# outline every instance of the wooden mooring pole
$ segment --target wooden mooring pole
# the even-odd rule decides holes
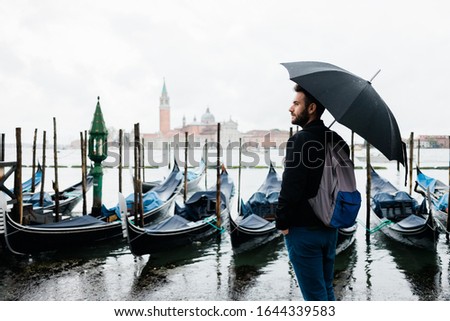
[[[0,155],[0,161],[5,161],[5,135],[3,132],[1,135],[1,140],[0,144],[1,142]]]
[[[81,160],[82,180],[82,196],[83,200],[82,209],[82,214],[85,215],[87,214],[87,203],[86,199],[87,185],[87,179],[86,160],[86,156],[85,141],[86,137],[84,137],[83,132],[80,132],[80,138],[81,156]]]
[[[138,144],[136,143],[137,132],[137,124],[134,124],[134,145],[133,143],[134,149],[134,171],[133,180],[134,194],[133,211],[135,218],[135,222],[139,222],[138,219],[138,188],[137,184],[138,178],[137,163],[138,163],[137,159],[138,151],[137,153],[137,148]]]
[[[134,173],[135,177],[134,182],[134,189],[135,193],[134,198],[134,206],[135,220],[139,222],[138,226],[143,227],[144,225],[143,205],[142,192],[142,184],[140,166],[141,157],[140,136],[140,126],[138,122],[134,127],[134,151],[135,169]]]
[[[87,169],[88,148],[88,130],[85,130],[84,133],[84,151],[85,167],[86,165],[85,172],[86,177],[87,179],[88,167]],[[86,207],[87,207],[87,195],[86,197]],[[89,170],[90,173],[91,169],[91,167]],[[86,212],[87,212],[87,208],[86,208]],[[87,190],[87,185],[86,188]],[[86,192],[87,194],[87,191]]]
[[[44,196],[45,190],[45,183],[46,163],[46,131],[43,131],[43,135],[42,154],[42,175],[41,184],[40,195],[40,199],[39,203],[40,207],[43,207]]]
[[[0,145],[1,143],[0,150],[0,162],[4,162],[5,160],[5,135],[3,132],[1,135]],[[0,179],[3,178],[4,174],[4,168],[2,167],[0,167]]]
[[[142,176],[142,182],[145,182],[145,141],[143,137],[141,140],[141,153],[140,151],[141,156],[140,158],[141,162]]]
[[[205,153],[204,159],[205,165],[205,191],[208,188],[207,181],[208,162],[208,141],[209,140],[205,139],[204,153]]]
[[[221,126],[219,122],[217,125],[217,171],[216,192],[216,207],[217,227],[221,228],[221,192],[220,190],[221,186],[221,182],[220,177],[221,179],[220,171],[221,167],[220,160],[220,130]]]
[[[366,174],[367,178],[366,187],[366,239],[368,240],[370,236],[370,225],[371,205],[370,207],[371,201],[371,173],[370,152],[370,143],[366,141]]]
[[[186,130],[185,135],[185,152],[184,171],[184,183],[183,198],[185,203],[187,199],[187,187],[188,179],[187,175],[188,171],[188,146],[189,148],[188,141],[188,133]]]
[[[421,168],[420,167],[420,150],[421,148],[420,139],[418,139],[417,152],[417,167]]]
[[[55,205],[54,209],[55,217],[55,221],[58,222],[60,218],[59,217],[59,193],[58,172],[58,161],[57,152],[58,154],[57,147],[57,132],[56,119],[54,116],[53,120],[54,138],[53,142],[54,160],[54,165],[55,179],[53,182],[53,187],[55,194],[55,200],[54,198]]]
[[[15,175],[14,190],[14,194],[16,197],[16,202],[13,207],[14,219],[16,222],[23,223],[23,204],[22,181],[22,151],[21,132],[21,128],[16,128],[16,166]]]
[[[239,138],[239,157],[238,176],[238,188],[237,207],[237,212],[239,215],[241,208],[240,209],[241,204],[240,198],[241,186],[241,177],[242,159],[242,138]]]
[[[413,182],[412,184],[413,178],[413,160],[414,142],[414,134],[415,133],[411,132],[410,137],[410,143],[409,141],[410,146],[410,150],[409,167],[409,193],[411,196],[412,192],[412,188]]]
[[[137,127],[137,134],[136,138],[137,152],[137,176],[140,181],[142,181],[142,147],[140,137],[140,125],[138,122]]]
[[[35,177],[36,159],[36,149],[37,131],[37,127],[34,132],[33,144],[32,151],[32,175],[31,192],[34,193],[35,191]]]
[[[119,192],[122,193],[122,168],[123,166],[122,161],[123,157],[122,153],[123,149],[123,131],[121,128],[119,131],[119,163],[118,170],[119,188]]]
[[[170,171],[171,167],[171,161],[172,159],[171,156],[172,158],[171,153],[171,148],[170,144],[171,145],[169,141],[168,144],[168,168]]]

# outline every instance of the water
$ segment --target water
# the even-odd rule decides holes
[[[124,241],[118,240],[100,246],[33,256],[15,256],[0,250],[0,300],[167,300],[210,300],[293,301],[302,299],[281,238],[250,252],[238,254],[233,253],[228,233],[224,233],[217,238],[154,256],[133,257]],[[435,252],[427,252],[402,246],[388,239],[381,232],[373,233],[367,241],[365,230],[365,204],[363,202],[356,239],[352,246],[337,257],[335,285],[337,299],[346,301],[437,300],[450,300],[450,246],[442,234]],[[245,200],[261,184],[267,173],[267,168],[243,168],[241,175],[241,195]],[[108,207],[117,204],[118,179],[117,168],[105,168],[103,200]],[[421,151],[424,166],[448,166],[448,150]],[[404,186],[404,169],[397,173],[395,164],[381,162],[378,166],[387,167],[377,171],[403,189],[408,190],[410,186]],[[80,169],[68,167],[59,170],[59,183],[60,189],[80,180]],[[79,150],[61,150],[58,161],[60,165],[78,164]],[[146,180],[162,179],[168,172],[168,168],[146,169]],[[448,171],[431,169],[424,172],[446,182],[448,178]],[[365,196],[365,170],[356,170],[359,189]],[[131,190],[131,181],[128,170],[124,170],[123,189],[126,196]],[[50,190],[54,170],[50,167],[47,173],[46,190]],[[207,180],[209,185],[215,184],[215,170],[209,169]],[[270,157],[280,166],[282,156],[276,151]],[[229,172],[238,185],[238,170],[230,167]],[[29,177],[32,169],[25,167],[23,174],[24,179]],[[26,154],[24,150],[24,163],[29,164]],[[92,205],[89,191],[88,208]],[[232,164],[236,164],[237,157],[233,157]],[[260,159],[262,163],[264,155],[260,154]],[[76,210],[80,211],[81,203]]]

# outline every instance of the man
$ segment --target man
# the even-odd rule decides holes
[[[292,105],[289,110],[292,124],[301,126],[302,130],[298,132],[290,138],[287,144],[284,170],[276,217],[276,227],[283,232],[290,260],[295,272],[300,289],[304,299],[318,301],[335,300],[333,284],[337,236],[337,229],[326,227],[315,214],[307,200],[317,194],[323,171],[325,154],[324,147],[326,142],[332,140],[332,144],[341,144],[349,154],[348,146],[339,135],[327,128],[320,119],[325,109],[319,102],[300,86],[296,85],[295,90],[296,94]]]

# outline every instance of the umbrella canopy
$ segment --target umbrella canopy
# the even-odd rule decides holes
[[[341,68],[331,64],[322,62],[302,61],[300,62],[281,63],[288,70],[290,79],[298,84],[318,100],[334,117],[337,121],[355,132],[376,148],[390,160],[396,160],[407,167],[406,146],[402,141],[397,121],[387,105],[371,85],[371,83]]]

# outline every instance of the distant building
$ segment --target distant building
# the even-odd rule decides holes
[[[167,92],[165,81],[164,82],[162,92],[160,99],[159,113],[160,115],[160,132],[162,135],[166,135],[169,133],[170,129],[170,100],[168,95]]]
[[[415,142],[416,146],[420,141],[420,147],[423,148],[449,148],[449,136],[443,135],[419,135]]]
[[[201,117],[199,122],[195,116],[192,122],[188,123],[186,121],[186,116],[183,117],[182,127],[171,129],[170,114],[171,107],[165,80],[164,82],[160,100],[159,113],[160,117],[159,132],[153,133],[146,133],[142,135],[146,143],[150,142],[153,144],[153,148],[167,148],[167,145],[175,141],[184,142],[185,138],[185,133],[187,132],[189,136],[193,136],[193,141],[199,143],[198,146],[202,146],[206,140],[209,142],[217,142],[217,123],[214,116],[211,112],[209,107],[207,107],[205,112]],[[228,144],[229,142],[238,141],[241,134],[238,130],[238,124],[230,118],[228,121],[221,122],[221,144]]]
[[[268,148],[280,148],[280,146],[284,149],[285,144],[289,138],[289,131],[284,131],[277,129],[270,130],[252,130],[247,132],[242,135],[242,139],[243,143],[247,144],[247,146],[261,149]]]
[[[186,116],[183,116],[181,127],[171,129],[170,114],[171,110],[170,101],[165,81],[164,82],[160,98],[159,113],[160,117],[159,132],[153,133],[145,133],[142,135],[146,144],[151,143],[153,148],[158,149],[166,149],[169,145],[176,141],[181,142],[185,142],[185,133],[188,133],[190,142],[194,142],[199,147],[203,147],[205,142],[212,143],[217,142],[217,121],[208,106],[205,111],[201,116],[199,121],[194,115],[192,122],[187,122]],[[238,123],[231,119],[220,122],[221,127],[220,138],[221,144],[225,149],[230,143],[238,144],[241,137],[243,143],[247,143],[247,146],[251,146],[259,148],[279,148],[279,146],[286,142],[289,137],[289,132],[276,129],[268,130],[255,130],[245,133],[241,133],[238,129]]]
[[[178,133],[171,130],[170,107],[170,100],[166,86],[165,79],[163,85],[163,86],[160,98],[159,111],[159,132],[151,133],[143,133],[142,136],[146,145],[151,142],[152,148],[159,149],[165,148],[164,143],[168,144],[173,141],[172,137]]]

